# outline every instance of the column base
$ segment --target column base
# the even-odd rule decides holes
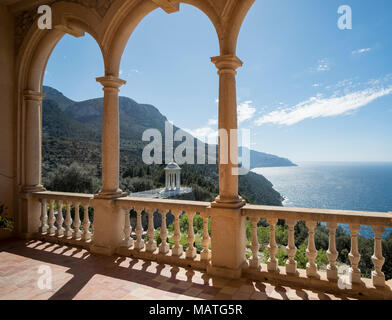
[[[377,287],[385,287],[385,275],[379,275],[374,271],[372,271],[372,281],[374,286]]]
[[[90,252],[97,254],[108,256],[112,256],[115,252],[116,251],[116,247],[108,246],[109,247],[104,246],[100,246],[93,244],[90,248]]]
[[[209,264],[207,266],[207,273],[208,275],[220,277],[232,279],[240,279],[242,275],[242,267],[241,267],[234,269],[223,267],[211,266],[213,265]]]
[[[22,193],[30,193],[41,192],[48,191],[42,186],[44,185],[35,185],[33,186],[23,186],[21,190]]]
[[[126,197],[129,195],[127,192],[124,192],[120,190],[119,191],[113,192],[100,191],[98,194],[94,195],[94,198],[97,199],[115,199],[119,198]]]
[[[234,199],[221,199],[221,197],[219,196],[217,196],[214,202],[211,203],[211,207],[218,208],[224,208],[237,209],[243,207],[246,203],[246,201],[239,196],[238,198]]]

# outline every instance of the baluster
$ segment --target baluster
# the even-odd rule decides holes
[[[62,210],[63,201],[61,200],[60,200],[56,203],[58,204],[57,217],[56,221],[57,225],[57,227],[56,236],[60,237],[64,236],[64,230],[63,226],[64,220]]]
[[[278,250],[275,237],[275,227],[278,220],[277,218],[268,218],[267,221],[270,227],[270,241],[268,247],[268,251],[269,249],[270,256],[267,262],[267,270],[270,272],[275,272],[279,273],[280,271],[278,267],[278,262],[276,258],[277,248]]]
[[[172,211],[172,215],[173,214],[175,218],[174,223],[174,236],[173,234],[174,245],[172,249],[172,255],[175,256],[180,257],[183,253],[183,247],[180,243],[181,238],[181,234],[179,222],[179,218],[182,213],[182,211]]]
[[[336,262],[338,255],[338,253],[336,247],[336,240],[335,236],[336,236],[337,223],[329,222],[327,223],[327,227],[329,230],[329,247],[327,253],[329,263],[327,267],[327,279],[330,281],[334,281],[338,280],[338,270],[336,266]]]
[[[314,237],[314,230],[317,224],[317,222],[313,221],[308,221],[310,222],[306,222],[308,229],[308,246],[306,251],[306,255],[308,258],[308,262],[306,267],[306,271],[307,277],[311,278],[315,278],[319,279],[321,277],[320,276],[317,271],[317,265],[315,264],[315,260],[317,256],[317,251],[315,246]]]
[[[211,250],[209,249],[210,239],[209,233],[208,230],[208,221],[209,217],[208,214],[204,213],[202,213],[203,223],[203,236],[202,241],[203,249],[200,255],[201,260],[206,261],[210,260],[211,258]]]
[[[148,214],[148,229],[147,233],[148,237],[148,241],[146,246],[146,250],[149,252],[153,252],[155,251],[157,247],[156,242],[154,239],[155,232],[153,217],[154,211],[149,211]]]
[[[122,246],[125,247],[129,248],[130,247],[133,245],[133,240],[131,236],[132,230],[132,228],[130,222],[130,215],[129,208],[123,208],[124,216],[124,230],[123,228],[124,237]]]
[[[257,224],[259,220],[259,218],[252,217],[250,219],[252,226],[252,242],[251,246],[252,254],[252,258],[250,261],[250,267],[258,269],[260,266],[259,256],[258,255],[260,246],[259,245],[257,230]]]
[[[46,234],[48,230],[49,226],[48,227],[48,223],[47,204],[47,200],[45,199],[41,199],[41,225],[39,230],[41,234]]]
[[[137,216],[136,231],[135,229],[136,236],[135,249],[138,250],[142,250],[144,247],[144,241],[142,237],[143,233],[142,220],[142,215],[143,209],[136,209],[135,207],[136,214],[137,212]]]
[[[196,257],[196,249],[194,246],[195,237],[193,224],[193,220],[196,213],[194,212],[190,212],[192,213],[187,213],[188,221],[188,233],[187,237],[188,247],[186,250],[186,258],[193,259]]]
[[[358,249],[358,232],[360,229],[360,225],[349,225],[349,228],[351,232],[351,249],[349,255],[349,259],[351,264],[351,268],[349,270],[349,276],[352,284],[353,283],[361,283],[361,272],[358,266],[360,259],[360,255]]]
[[[372,226],[375,235],[374,242],[374,253],[372,257],[372,261],[374,265],[375,269],[372,273],[372,277],[373,285],[376,287],[385,287],[385,276],[383,272],[382,271],[382,267],[385,261],[385,258],[383,257],[382,250],[382,235],[386,229],[382,226]]]
[[[166,216],[167,212],[164,210],[162,211],[161,212],[161,229],[160,233],[161,243],[159,247],[159,252],[163,254],[167,254],[169,252],[170,248],[168,244],[167,243],[167,239],[168,235],[166,221]]]
[[[82,237],[83,241],[89,241],[91,238],[90,225],[89,215],[88,212],[89,206],[88,204],[84,204],[83,206],[84,210],[83,223],[83,233]]]
[[[75,210],[75,212],[73,224],[73,239],[77,240],[81,239],[81,236],[82,234],[80,229],[81,223],[79,210],[80,204],[81,203],[77,202],[74,204]]]
[[[57,228],[56,228],[54,224],[55,222],[54,205],[54,200],[50,200],[50,208],[48,221],[49,227],[49,235],[54,236]]]
[[[296,220],[287,220],[286,222],[288,226],[288,244],[286,248],[287,250],[288,255],[288,259],[286,262],[286,274],[294,275],[298,275],[299,273],[297,269],[297,263],[294,258],[296,253],[297,249],[295,245],[295,240],[294,236],[295,232],[294,229],[296,222]]]
[[[64,223],[66,228],[65,229],[65,237],[67,238],[71,238],[73,233],[73,231],[71,227],[72,226],[71,209],[71,202],[68,201],[66,204],[66,216],[65,221]]]

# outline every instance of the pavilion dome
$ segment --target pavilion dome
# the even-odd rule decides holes
[[[165,169],[181,169],[178,164],[174,162],[170,162],[166,167]]]

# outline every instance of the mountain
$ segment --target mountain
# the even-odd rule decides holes
[[[287,158],[282,158],[275,155],[270,154],[252,150],[250,150],[250,164],[251,169],[261,167],[276,167],[297,166]],[[241,156],[245,149],[249,152],[249,149],[245,148],[246,147],[239,147],[239,155]]]
[[[74,162],[78,162],[83,166],[96,167],[95,174],[99,177],[101,170],[101,147],[103,98],[93,99],[77,102],[66,97],[56,89],[44,86],[43,91],[46,95],[43,101],[43,176],[47,177],[61,165],[69,166]],[[142,151],[147,142],[142,141],[142,134],[147,129],[156,128],[164,135],[165,123],[167,119],[156,107],[146,104],[140,104],[128,97],[119,97],[120,128],[120,172],[124,180],[127,172],[134,171],[136,167],[143,171],[146,167],[141,158]],[[281,205],[282,196],[273,189],[272,184],[261,175],[251,172],[245,176],[240,176],[240,192],[242,196],[252,203]],[[218,192],[218,165],[186,165],[183,169],[184,180],[191,184],[196,182],[211,194]],[[252,168],[267,166],[286,166],[295,165],[288,160],[272,155],[251,150],[250,155]],[[161,165],[152,170],[154,174],[155,184],[163,183],[163,166]],[[174,131],[180,129],[174,126]],[[177,142],[175,146],[181,143]]]
[[[44,92],[46,96],[44,100],[44,110],[48,113],[46,117],[48,121],[44,121],[44,131],[51,130],[51,136],[71,136],[78,137],[83,139],[100,140],[102,129],[102,120],[103,98],[99,98],[76,102],[66,97],[60,92],[50,87],[44,86]],[[119,101],[120,129],[120,139],[128,141],[136,141],[140,144],[143,132],[148,129],[155,128],[159,130],[164,138],[165,123],[168,119],[161,114],[157,108],[148,104],[140,104],[129,98],[120,96]],[[282,158],[271,154],[250,150],[250,162],[251,168],[264,167],[295,166],[289,159]],[[239,155],[243,152],[242,147],[239,147]],[[84,124],[84,129],[79,129],[81,123]],[[56,121],[56,114],[58,119],[63,121]],[[180,128],[174,127],[174,131]],[[50,127],[45,125],[50,123]],[[58,109],[62,109],[60,113]],[[189,137],[193,138],[190,134]]]

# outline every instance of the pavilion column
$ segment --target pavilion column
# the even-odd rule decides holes
[[[238,136],[237,131],[238,127],[237,120],[236,69],[242,65],[242,61],[234,55],[223,55],[211,58],[211,61],[215,64],[218,69],[219,81],[219,106],[218,119],[219,139],[218,143],[219,147],[218,151],[219,157],[219,195],[216,199],[216,203],[220,206],[235,208],[243,206],[244,202],[238,194],[238,175],[234,172],[238,167]]]
[[[180,176],[180,172],[177,172],[176,176],[177,174],[177,189],[180,189],[181,187]]]
[[[124,194],[119,188],[119,155],[120,151],[119,112],[119,88],[127,82],[115,76],[107,76],[95,79],[103,85],[104,97],[103,109],[102,130],[102,188],[97,198],[109,199],[113,199],[124,196]]]
[[[45,95],[40,92],[27,90],[24,93],[24,111],[23,154],[23,184],[21,189],[20,202],[20,209],[17,220],[16,229],[20,236],[27,239],[31,238],[33,235],[39,231],[41,210],[41,203],[32,197],[32,193],[46,190],[41,184],[42,143],[41,139],[42,123],[42,99]]]
[[[240,278],[242,274],[242,268],[246,265],[245,252],[246,243],[245,226],[245,218],[241,214],[241,208],[245,203],[238,194],[238,177],[237,173],[238,163],[237,107],[236,94],[236,69],[242,65],[241,60],[234,55],[222,55],[211,59],[218,69],[219,81],[219,112],[218,117],[219,139],[219,195],[209,208],[211,219],[211,264],[207,266],[207,272],[211,275],[233,278]]]

